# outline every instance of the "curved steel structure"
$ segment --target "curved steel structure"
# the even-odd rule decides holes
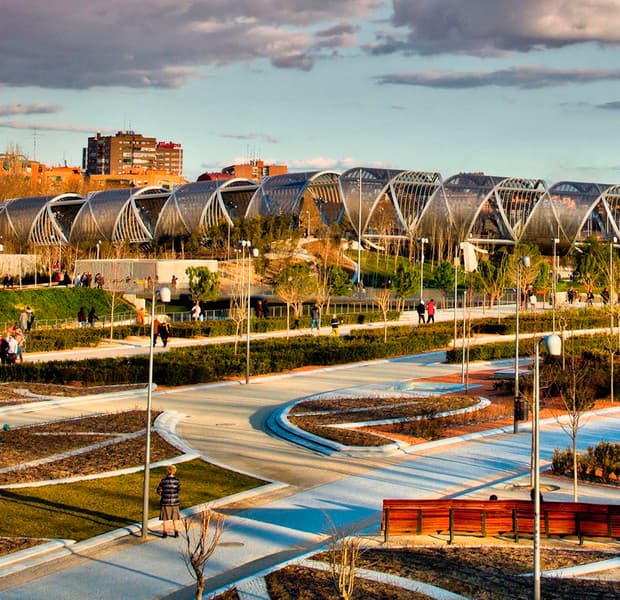
[[[292,215],[301,223],[306,211],[308,223],[313,223],[318,218],[323,225],[328,226],[341,220],[343,215],[343,203],[339,185],[339,174],[334,171],[314,171],[308,172],[291,173],[273,176],[266,178],[255,192],[247,212],[247,216]]]
[[[242,178],[194,182],[170,190],[160,187],[119,189],[90,193],[86,199],[73,193],[12,199],[0,205],[0,235],[5,241],[12,240],[20,247],[30,244],[49,245],[99,241],[141,243],[193,235],[204,236],[210,228],[225,222],[232,225],[234,218],[288,214],[293,216],[297,225],[308,230],[340,222],[346,213],[352,227],[360,238],[370,241],[384,238],[427,239],[435,248],[448,250],[467,240],[482,244],[513,244],[522,241],[547,246],[552,242],[567,246],[577,244],[592,235],[607,239],[620,236],[620,185],[562,181],[548,188],[541,179],[490,176],[482,173],[459,173],[444,181],[438,172],[371,168],[359,166],[339,174],[333,170],[292,173],[265,178],[261,184]]]
[[[167,238],[190,235],[203,236],[209,228],[223,221],[228,222],[231,226],[234,218],[245,216],[249,203],[258,186],[255,182],[247,179],[236,178],[227,180],[212,180],[189,183],[176,188],[169,196],[162,209],[156,224],[154,238]]]

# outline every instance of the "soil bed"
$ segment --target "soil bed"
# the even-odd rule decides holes
[[[419,547],[408,549],[370,549],[363,553],[358,567],[392,574],[433,585],[478,600],[498,600],[527,599],[531,597],[532,577],[525,575],[532,572],[532,548],[485,546],[479,547]],[[266,576],[272,600],[317,599],[337,599],[329,574],[294,565]],[[577,596],[583,600],[620,597],[620,582],[603,580],[543,578],[541,583],[542,595],[546,600],[561,600]],[[599,551],[586,551],[546,547],[541,549],[541,563],[543,571],[609,559],[617,555]],[[382,584],[360,580],[356,584],[354,598],[387,599],[424,598],[428,597]]]

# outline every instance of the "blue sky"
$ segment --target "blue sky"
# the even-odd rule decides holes
[[[90,135],[128,129],[183,145],[187,178],[253,157],[288,165],[293,170],[344,169],[360,165],[438,171],[445,177],[461,171],[483,171],[489,174],[604,182],[620,183],[620,159],[617,154],[620,108],[620,0],[360,0],[151,0],[147,1],[103,0],[93,5],[82,0],[0,0],[0,151],[17,146],[28,155],[49,164],[81,164],[81,153]]]

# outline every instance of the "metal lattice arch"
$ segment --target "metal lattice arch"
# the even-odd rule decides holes
[[[7,201],[3,204],[0,213],[0,235],[5,239],[15,239],[19,245],[35,244],[45,246],[63,244],[68,244],[71,226],[75,217],[85,200],[81,195],[70,193],[64,194],[19,198]]]
[[[224,221],[232,226],[234,218],[245,216],[251,200],[259,185],[251,180],[240,178],[225,180],[212,180],[189,183],[178,187],[170,194],[161,211],[155,229],[155,237],[158,239],[192,235],[203,236],[210,227],[218,225]]]
[[[498,244],[510,244],[520,241],[530,218],[534,213],[536,207],[546,195],[545,183],[539,179],[515,178],[500,177],[474,173],[461,173],[444,181],[444,193],[451,221],[454,225],[456,236],[460,241],[468,240],[479,243]]]
[[[113,243],[127,242],[132,243],[144,243],[153,241],[154,228],[164,204],[170,194],[170,190],[156,186],[109,190],[91,193],[77,215],[73,224],[70,238],[71,242],[96,241],[107,241]]]
[[[391,183],[398,177],[406,171],[400,170],[355,167],[344,172],[340,177],[340,187],[346,213],[357,234],[361,239],[365,239],[381,237],[379,228],[391,233],[401,229],[399,225],[399,214],[396,209],[395,190]],[[371,216],[376,212],[372,230],[369,230]],[[405,219],[401,216],[403,223]]]
[[[570,243],[574,244],[593,236],[604,238],[620,237],[620,231],[618,225],[618,219],[620,215],[620,185],[565,181],[555,183],[549,189],[549,195],[552,203]]]
[[[265,179],[256,191],[248,209],[246,216],[291,215],[310,229],[310,224],[322,223],[325,227],[340,222],[344,213],[343,201],[340,190],[338,171],[324,171],[300,172],[272,176]]]
[[[402,171],[394,176],[382,191],[371,208],[368,216],[366,229],[362,231],[364,238],[383,238],[387,237],[406,238],[410,239],[418,234],[420,224],[425,218],[432,197],[437,193],[442,191],[442,179],[439,173],[433,172],[409,171]],[[445,228],[445,219],[442,226]]]

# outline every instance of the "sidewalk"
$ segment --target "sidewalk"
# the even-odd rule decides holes
[[[529,498],[528,488],[514,484],[529,481],[530,441],[529,430],[516,434],[494,432],[468,441],[457,438],[439,447],[430,448],[412,447],[405,457],[386,460],[383,466],[274,500],[266,500],[263,505],[238,512],[220,509],[228,513],[225,532],[219,547],[207,566],[208,592],[214,592],[307,553],[323,544],[334,526],[378,535],[382,499],[389,497],[429,497],[497,494]],[[152,537],[147,543],[132,542],[93,551],[86,542],[72,546],[69,551],[72,558],[60,564],[55,556],[51,567],[31,566],[32,579],[26,582],[14,577],[0,579],[0,595],[6,600],[41,599],[73,600],[78,598],[151,600],[157,598],[183,600],[193,598],[193,586],[180,555],[182,539]],[[591,416],[580,434],[580,446],[585,447],[601,440],[620,441],[619,408],[605,415]],[[548,462],[555,447],[564,447],[567,443],[566,435],[556,422],[543,424],[541,439],[542,465]],[[276,382],[288,382],[300,390],[302,375],[281,375],[258,386],[249,386],[248,392],[261,393],[277,402],[281,388],[275,387]],[[617,491],[604,488],[583,486],[581,496],[584,501],[617,501]],[[548,499],[570,500],[570,489],[564,485],[545,494]],[[402,369],[403,363],[382,361],[382,371]],[[354,379],[371,366],[361,365],[351,369],[348,378]],[[343,386],[342,371],[331,370],[339,385]],[[333,460],[327,457],[323,459],[326,466]],[[230,443],[234,449],[237,440],[233,438]],[[413,362],[404,365],[411,370]],[[279,460],[275,453],[271,460]]]

